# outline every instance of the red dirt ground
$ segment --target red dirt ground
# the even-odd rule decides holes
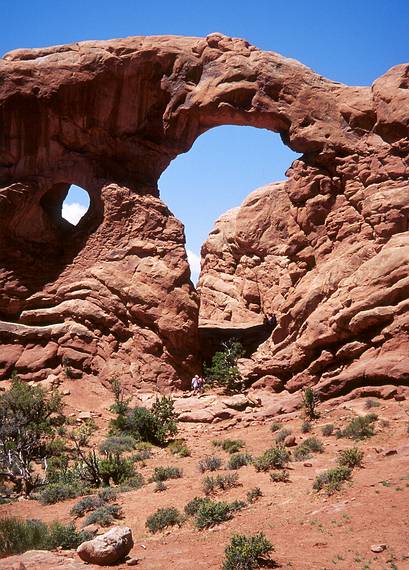
[[[245,427],[238,424],[229,428],[227,421],[214,425],[180,424],[180,436],[186,438],[192,457],[177,458],[164,449],[155,449],[152,457],[139,469],[147,482],[155,466],[175,465],[183,469],[183,478],[166,482],[167,491],[154,493],[155,483],[148,483],[139,490],[121,494],[119,502],[123,506],[124,517],[120,524],[132,527],[135,545],[130,555],[140,559],[137,567],[143,570],[221,569],[225,549],[233,533],[252,534],[262,531],[276,548],[272,556],[278,568],[297,570],[365,570],[409,570],[409,402],[380,401],[380,406],[370,410],[378,414],[375,436],[363,442],[354,443],[350,440],[321,435],[321,427],[329,422],[341,428],[356,414],[367,413],[363,399],[344,403],[321,404],[319,409],[321,416],[313,425],[312,433],[301,434],[301,412],[282,416],[275,419],[295,434],[298,442],[311,435],[319,437],[325,444],[324,452],[313,456],[310,467],[299,461],[290,464],[290,483],[272,483],[268,473],[258,473],[253,466],[246,466],[237,471],[242,486],[216,495],[219,500],[246,499],[246,492],[256,486],[261,488],[263,497],[236,514],[232,520],[209,530],[197,531],[190,519],[179,528],[152,535],[144,528],[147,517],[160,507],[174,506],[182,511],[185,504],[194,497],[203,494],[201,488],[202,475],[198,469],[198,461],[207,454],[219,455],[227,462],[228,453],[215,449],[211,442],[217,438],[243,439],[250,454],[259,455],[273,444],[274,436],[270,431],[271,420]],[[365,452],[364,467],[353,470],[352,483],[346,483],[343,490],[331,496],[313,491],[312,485],[317,473],[336,464],[337,450],[356,445]],[[34,500],[0,506],[0,516],[14,515],[26,518],[39,518],[45,521],[70,521],[69,510],[78,499],[44,507]],[[106,394],[95,386],[93,410],[103,411],[102,395],[106,406]],[[70,406],[84,408],[83,394],[76,391],[75,397],[69,397]],[[380,555],[370,551],[373,544],[386,544],[386,548]],[[0,560],[0,569],[11,569],[14,558]],[[102,438],[106,419],[96,418],[99,425],[98,435]],[[124,563],[118,569],[128,568]]]

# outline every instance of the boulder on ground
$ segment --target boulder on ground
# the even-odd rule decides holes
[[[114,564],[124,559],[133,547],[133,541],[131,528],[126,527],[114,527],[102,535],[83,543],[76,549],[79,556],[83,561],[104,566]]]

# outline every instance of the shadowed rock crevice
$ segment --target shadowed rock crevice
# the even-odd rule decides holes
[[[223,221],[226,234],[232,235],[224,250],[211,248],[211,235],[204,247],[204,262],[199,287],[202,300],[201,319],[248,323],[256,315],[276,315],[278,326],[247,363],[248,373],[260,377],[275,370],[289,382],[327,382],[334,393],[355,366],[364,366],[368,379],[387,365],[397,381],[406,374],[408,337],[406,277],[408,273],[408,90],[401,87],[407,79],[408,65],[396,65],[370,87],[350,87],[328,80],[299,63],[275,53],[262,51],[243,40],[212,34],[206,38],[140,37],[11,52],[0,61],[0,216],[2,221],[0,253],[1,375],[6,377],[12,369],[23,370],[30,357],[33,367],[24,377],[34,379],[60,372],[63,361],[104,379],[118,373],[131,384],[165,387],[185,384],[199,365],[198,298],[190,281],[182,226],[158,198],[157,179],[173,158],[189,149],[200,134],[217,125],[248,125],[279,132],[286,145],[303,156],[288,169],[288,181],[249,198],[233,218]],[[92,207],[73,233],[67,233],[54,217],[66,184],[73,181],[90,193]],[[317,371],[334,344],[348,344],[372,328],[371,347],[339,372],[327,380]],[[397,305],[387,299],[393,286],[401,291]],[[220,300],[218,280],[226,284],[228,301]],[[391,368],[390,359],[401,363]]]

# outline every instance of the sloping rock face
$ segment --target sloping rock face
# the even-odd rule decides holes
[[[259,381],[274,381],[279,390],[296,391],[307,385],[314,386],[322,398],[348,393],[361,386],[396,383],[408,384],[409,378],[408,338],[409,318],[409,235],[406,218],[409,205],[409,185],[403,181],[371,184],[368,193],[364,190],[356,197],[337,196],[328,201],[328,208],[323,219],[321,210],[324,198],[308,200],[308,204],[297,207],[292,202],[288,183],[271,184],[250,194],[240,207],[222,216],[202,248],[202,270],[198,286],[201,297],[201,323],[207,325],[215,320],[225,327],[230,323],[244,323],[275,317],[277,325],[270,338],[248,359],[241,362],[243,373]],[[309,224],[301,223],[309,216]]]
[[[189,279],[182,226],[160,200],[156,181],[172,159],[189,149],[197,137],[208,129],[223,124],[250,125],[281,133],[284,142],[304,156],[293,164],[272,208],[288,208],[292,215],[271,233],[267,227],[265,244],[254,223],[247,238],[252,243],[249,258],[262,258],[278,235],[291,237],[275,255],[286,262],[273,274],[269,304],[263,298],[267,275],[262,284],[250,278],[240,294],[241,318],[251,320],[264,305],[280,314],[279,326],[252,371],[253,375],[275,374],[286,380],[308,369],[307,380],[314,380],[332,360],[356,353],[359,342],[377,365],[376,378],[384,373],[405,375],[406,312],[408,157],[409,65],[397,65],[371,87],[350,87],[327,80],[301,64],[272,52],[264,52],[241,40],[213,34],[205,38],[143,37],[12,52],[0,60],[0,305],[1,376],[7,376],[14,369],[28,379],[40,378],[66,367],[106,378],[117,372],[137,386],[144,382],[162,387],[183,383],[198,365],[198,299]],[[61,205],[71,183],[84,187],[91,196],[90,210],[75,229],[61,219]]]

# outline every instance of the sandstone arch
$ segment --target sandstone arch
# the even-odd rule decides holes
[[[182,228],[158,197],[157,179],[175,155],[187,151],[201,132],[221,124],[253,125],[279,132],[287,145],[304,156],[293,164],[284,193],[293,227],[285,257],[297,267],[289,267],[285,278],[291,282],[280,310],[280,324],[271,343],[252,366],[253,375],[276,374],[285,381],[298,374],[298,383],[319,381],[325,371],[330,373],[328,385],[345,387],[353,366],[364,367],[367,382],[399,381],[409,376],[408,361],[401,358],[407,347],[407,299],[408,175],[408,65],[398,65],[369,87],[350,87],[327,80],[301,64],[272,52],[263,52],[241,40],[213,34],[205,38],[153,37],[82,43],[35,50],[17,50],[0,59],[0,215],[2,219],[0,261],[2,375],[15,368],[28,378],[39,378],[60,368],[63,357],[84,371],[106,377],[116,371],[124,372],[135,385],[145,381],[162,387],[185,379],[197,365],[197,296],[189,282]],[[25,257],[34,242],[32,234],[20,236],[15,220],[31,218],[43,195],[72,179],[74,173],[77,184],[87,189],[96,205],[91,208],[92,222],[78,238],[79,247],[57,275],[44,273],[43,283],[24,282],[30,263]],[[353,342],[363,343],[363,354],[373,355],[378,364],[373,370],[362,357],[338,357],[339,350]],[[45,216],[39,239],[50,233]],[[374,284],[366,275],[375,268],[379,270]],[[377,341],[367,331],[375,324]],[[58,254],[47,251],[45,264]],[[355,283],[361,277],[366,294]],[[393,373],[389,362],[399,359]],[[338,271],[340,258],[346,272]],[[334,390],[322,385],[322,392]]]

